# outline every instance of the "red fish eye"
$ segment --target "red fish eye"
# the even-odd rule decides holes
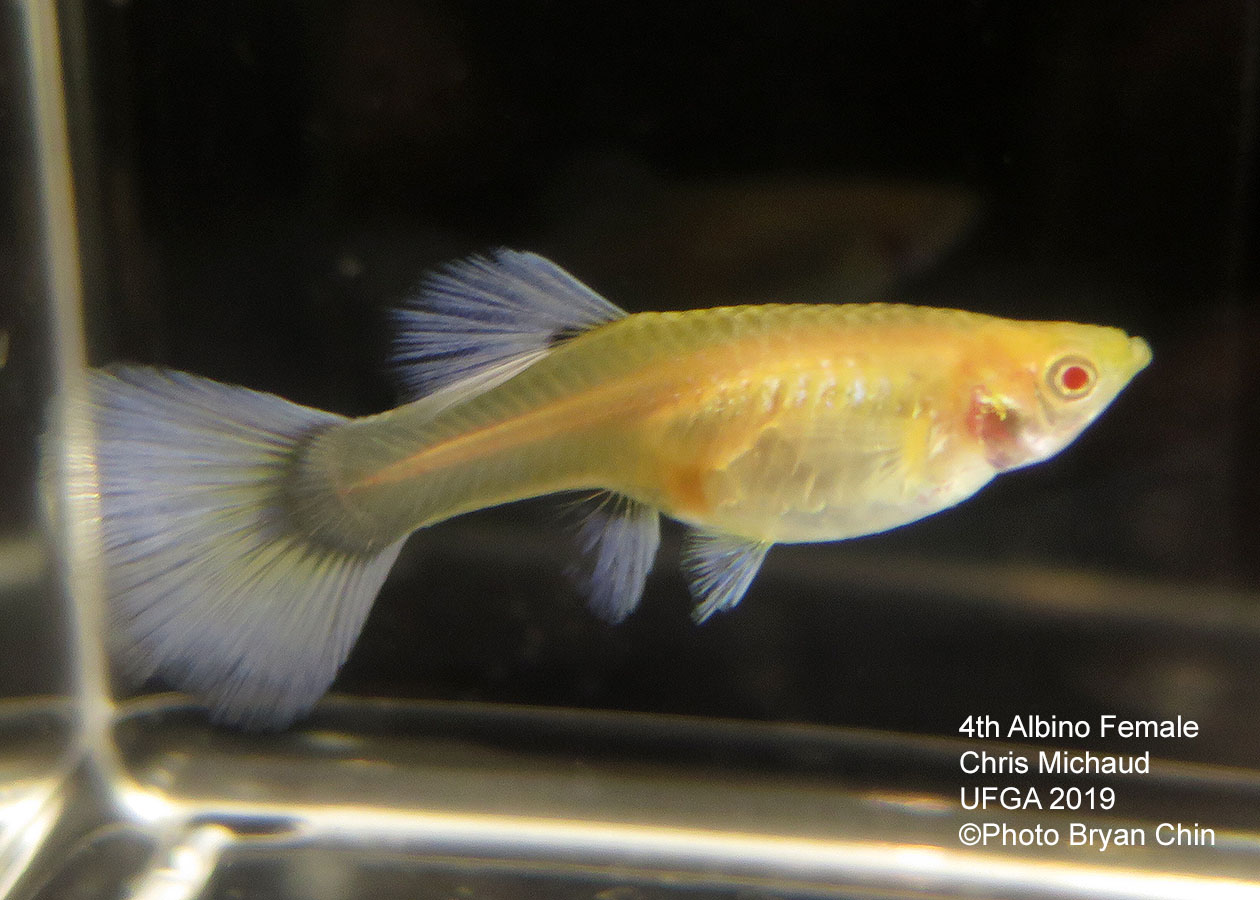
[[[1068,356],[1057,361],[1047,372],[1047,381],[1050,388],[1061,397],[1068,400],[1078,399],[1087,395],[1091,390],[1096,379],[1096,374],[1092,365],[1082,357]]]
[[[1064,389],[1070,392],[1075,392],[1080,390],[1088,384],[1090,377],[1088,372],[1084,367],[1077,365],[1069,365],[1060,372],[1060,382]]]

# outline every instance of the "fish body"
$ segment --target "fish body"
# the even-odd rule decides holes
[[[329,492],[375,539],[389,540],[470,510],[555,492],[588,489],[613,491],[697,527],[768,542],[830,541],[882,531],[944,509],[971,495],[1001,470],[1048,455],[1043,443],[1012,447],[1012,434],[1036,426],[1039,436],[1065,424],[1072,437],[1097,410],[1098,399],[1070,422],[1032,422],[1045,401],[1020,404],[1013,395],[1050,393],[1040,371],[1056,354],[1089,352],[1101,337],[1112,339],[1126,366],[1099,392],[1116,392],[1149,355],[1144,343],[1117,330],[1067,324],[1019,322],[954,310],[887,304],[749,306],[628,316],[574,338],[505,383],[435,414],[428,399],[333,430],[309,451],[333,477]],[[1031,353],[1042,366],[1024,366],[1019,356]],[[987,430],[976,425],[1001,415]]]
[[[398,362],[418,399],[388,412],[354,421],[179,373],[123,368],[94,377],[94,413],[101,436],[102,499],[115,622],[134,647],[143,675],[154,671],[207,697],[221,719],[253,726],[282,726],[313,704],[335,675],[401,543],[412,532],[468,511],[555,492],[597,492],[578,533],[582,561],[577,573],[595,611],[615,622],[635,608],[655,554],[661,513],[690,526],[682,557],[701,620],[738,603],[773,543],[837,540],[886,530],[953,506],[1000,472],[1054,455],[1088,425],[1151,358],[1146,342],[1113,328],[1067,323],[1023,322],[954,310],[886,304],[748,306],[627,315],[540,256],[502,251],[493,258],[460,263],[431,278],[417,303],[399,314]]]

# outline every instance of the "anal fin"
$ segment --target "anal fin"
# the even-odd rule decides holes
[[[585,503],[591,507],[585,511],[577,530],[582,559],[570,571],[587,595],[589,608],[599,617],[611,623],[621,622],[635,609],[641,598],[647,576],[651,570],[660,541],[659,514],[656,509],[619,494],[601,493]]]
[[[691,616],[698,623],[702,623],[716,612],[729,610],[740,602],[760,568],[767,552],[773,544],[720,533],[694,530],[686,536],[682,551],[682,565],[696,606]]]

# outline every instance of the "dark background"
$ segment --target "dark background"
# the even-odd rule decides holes
[[[545,252],[630,310],[778,299],[895,300],[1118,325],[1151,341],[1156,361],[1082,439],[1053,462],[1005,476],[962,507],[890,534],[840,545],[776,550],[742,606],[700,629],[691,625],[673,537],[668,536],[641,610],[618,629],[596,622],[561,573],[572,552],[548,502],[466,516],[413,538],[336,687],[354,693],[636,709],[952,733],[970,713],[1198,717],[1205,737],[1171,753],[1250,762],[1260,731],[1254,670],[1260,645],[1256,387],[1260,387],[1255,231],[1257,5],[1253,2],[932,2],[654,3],[184,2],[86,3],[71,99],[88,269],[88,318],[94,362],[121,358],[182,368],[350,414],[392,406],[383,316],[432,264],[499,244]]]

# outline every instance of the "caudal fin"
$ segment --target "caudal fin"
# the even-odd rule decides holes
[[[218,721],[250,728],[282,728],[310,709],[328,688],[355,641],[373,601],[401,547],[401,541],[367,551],[332,546],[296,523],[286,501],[286,482],[302,443],[315,433],[343,421],[341,417],[288,402],[278,397],[175,372],[122,366],[91,373],[91,404],[95,424],[111,625],[122,644],[125,665],[141,676],[153,675],[206,701]]]

